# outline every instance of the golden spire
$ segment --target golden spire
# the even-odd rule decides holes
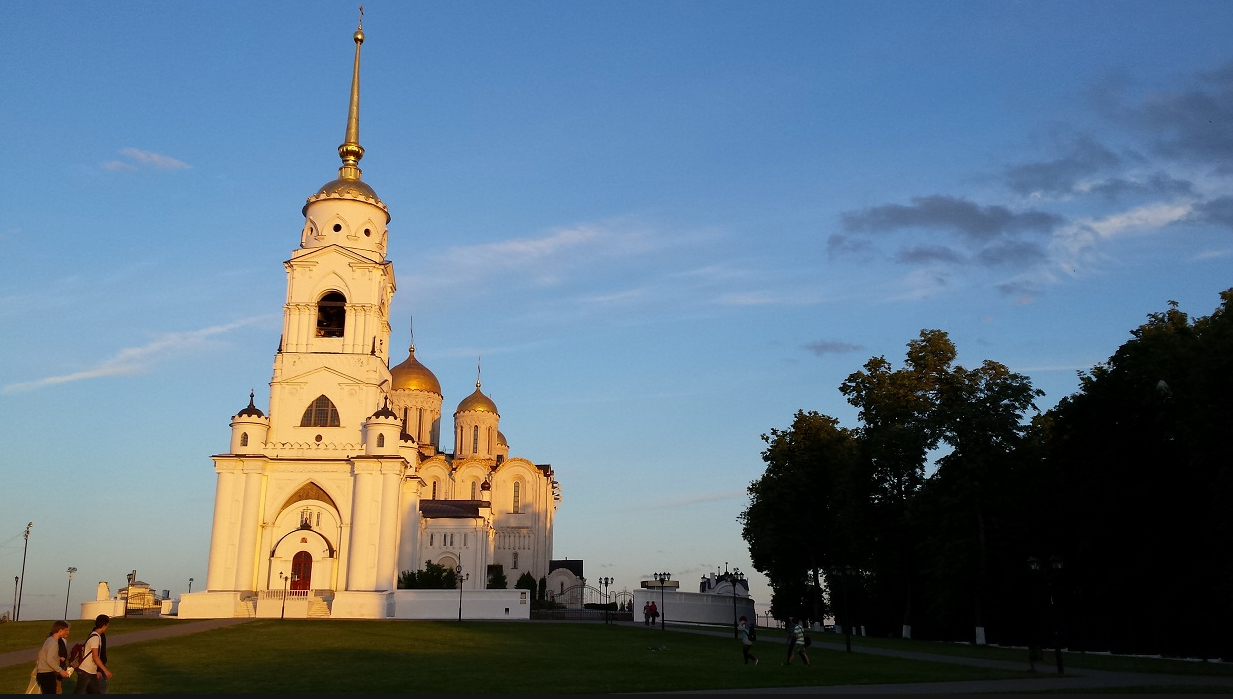
[[[353,70],[353,74],[345,142],[337,148],[343,163],[339,170],[339,179],[350,180],[359,180],[361,173],[358,163],[363,156],[364,150],[359,143],[359,96],[360,52],[364,37],[362,26],[363,9],[361,4],[358,27],[353,36],[356,46]]]

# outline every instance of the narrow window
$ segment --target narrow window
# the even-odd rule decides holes
[[[520,482],[516,481],[513,484],[513,490],[512,513],[520,513]]]
[[[240,441],[240,446],[248,446],[248,434],[246,433],[242,433]]]
[[[422,441],[424,421],[423,416],[423,408],[417,408],[416,432],[415,433],[417,441]]]
[[[479,426],[473,426],[472,435],[472,453],[478,452]]]
[[[346,312],[346,299],[341,293],[334,291],[324,295],[318,303],[318,308],[316,332],[316,337],[335,338],[343,337],[345,328]]]
[[[434,545],[435,534],[434,533],[430,533],[430,538],[429,545],[432,546]]]
[[[431,497],[430,499],[435,500],[437,499],[438,488],[438,484],[435,478],[432,482],[432,486]]]
[[[385,446],[385,441],[384,434],[379,434],[377,440],[376,447],[381,448]]]
[[[471,489],[470,498],[472,500],[477,500],[476,496],[477,482],[472,481],[470,491]]]
[[[339,415],[335,406],[324,394],[314,400],[307,408],[303,414],[300,426],[313,427],[340,427]]]
[[[316,526],[319,527],[321,526],[321,512],[318,511],[316,514]]]
[[[411,434],[414,436],[416,435],[409,430],[408,429],[408,414],[409,408],[404,408],[402,418],[402,429],[404,433]]]
[[[450,533],[449,538],[449,546],[454,546],[454,533]]]
[[[512,555],[512,568],[516,570],[518,567],[518,552],[515,551]]]
[[[465,549],[468,545],[468,534],[464,533],[464,541],[463,546]]]

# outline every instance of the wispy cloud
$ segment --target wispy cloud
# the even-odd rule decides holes
[[[863,346],[841,341],[828,340],[809,343],[804,347],[818,356],[834,354],[850,353],[864,350]]]
[[[166,357],[200,346],[209,338],[263,320],[267,316],[262,316],[193,331],[163,334],[146,345],[122,349],[113,356],[102,361],[92,367],[76,372],[52,376],[32,381],[5,385],[3,393],[33,390],[45,387],[78,381],[118,376],[136,375],[148,370],[151,365]]]
[[[159,170],[168,170],[191,169],[190,165],[172,157],[128,147],[119,151],[127,160],[114,160],[103,163],[103,169],[117,171],[130,171],[143,168]]]

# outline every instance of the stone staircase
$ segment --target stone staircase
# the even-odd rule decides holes
[[[254,618],[256,615],[256,608],[255,601],[251,599],[242,599],[237,603],[234,614],[234,617],[239,618]]]
[[[327,619],[331,617],[331,610],[329,605],[325,599],[318,597],[312,597],[308,611],[308,618],[318,618]]]

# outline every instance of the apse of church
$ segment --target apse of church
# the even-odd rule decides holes
[[[212,456],[217,480],[205,590],[183,596],[179,616],[190,618],[255,616],[267,597],[298,605],[305,615],[344,618],[388,618],[393,608],[392,595],[401,571],[423,569],[426,561],[468,572],[464,589],[482,589],[498,567],[511,585],[525,572],[539,580],[550,573],[554,517],[561,493],[552,468],[515,455],[500,428],[500,412],[479,381],[452,413],[452,430],[445,433],[451,452],[442,451],[442,387],[436,376],[417,357],[414,343],[403,360],[390,368],[391,302],[397,288],[393,264],[386,257],[391,217],[387,206],[360,176],[360,55],[365,36],[361,25],[353,35],[355,46],[349,107],[338,175],[307,198],[297,247],[284,263],[287,285],[281,336],[273,363],[267,412],[259,409],[252,391],[247,405],[232,417],[229,450]]]

